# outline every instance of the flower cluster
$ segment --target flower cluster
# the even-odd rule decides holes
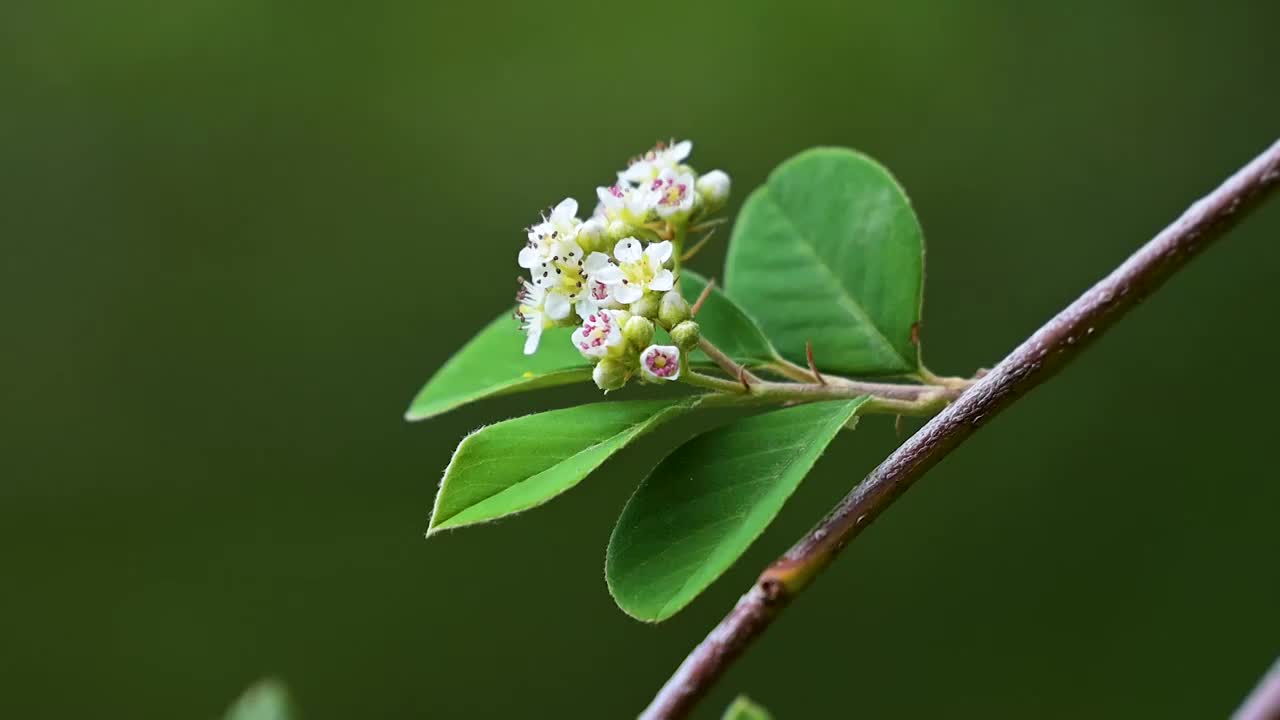
[[[571,340],[582,355],[596,364],[592,376],[603,391],[620,388],[636,373],[649,382],[679,378],[682,352],[697,343],[697,328],[689,318],[688,306],[678,291],[678,275],[684,239],[697,222],[724,206],[729,194],[730,179],[722,170],[699,174],[685,163],[692,149],[691,141],[658,145],[630,163],[610,185],[597,188],[598,205],[587,220],[579,220],[577,200],[564,199],[527,230],[527,242],[518,254],[518,264],[530,274],[521,279],[515,314],[526,334],[524,353],[534,353],[546,328],[577,326]],[[671,333],[675,345],[654,345],[655,322]]]

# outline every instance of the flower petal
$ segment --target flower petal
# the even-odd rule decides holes
[[[638,300],[642,297],[644,293],[642,289],[634,284],[619,284],[612,287],[613,296],[617,301],[625,304],[629,304]]]
[[[664,265],[671,257],[673,250],[673,244],[669,241],[664,241],[657,243],[650,243],[645,250],[645,254],[648,258],[650,267],[656,270]]]
[[[582,258],[583,252],[576,242],[569,240],[564,240],[556,243],[553,249],[554,254],[562,261],[566,261],[571,263],[575,263]]]
[[[570,221],[576,217],[578,209],[578,204],[576,200],[572,198],[566,198],[559,203],[553,210],[551,216],[552,221],[562,223]]]
[[[628,182],[637,183],[641,183],[650,179],[653,174],[653,165],[648,161],[642,160],[632,164],[625,170],[618,174],[618,177]]]
[[[686,140],[678,143],[671,147],[668,152],[669,159],[674,163],[678,163],[686,159],[691,153],[693,145],[692,141]]]
[[[525,246],[520,251],[518,257],[518,263],[520,267],[528,269],[533,269],[542,263],[543,259],[542,253],[536,247]]]
[[[643,255],[640,241],[632,237],[622,238],[615,246],[614,251],[614,256],[620,263],[631,263],[639,261]]]
[[[571,308],[571,304],[568,297],[564,294],[558,291],[554,291],[547,294],[545,304],[545,311],[548,317],[554,320],[560,320],[566,318],[569,314]]]
[[[664,292],[671,290],[674,285],[674,277],[672,272],[667,269],[662,269],[657,272],[654,277],[649,283],[649,289],[653,291]]]
[[[528,326],[527,331],[527,337],[524,346],[523,351],[525,355],[531,355],[535,353],[537,349],[543,329],[543,325],[540,318]]]
[[[583,268],[587,274],[594,275],[613,266],[608,255],[600,252],[593,252],[586,257]]]

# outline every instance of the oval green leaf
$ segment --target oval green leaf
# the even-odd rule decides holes
[[[662,621],[682,609],[734,563],[775,517],[828,444],[867,399],[863,398],[810,404],[757,415],[699,435],[663,459],[627,503],[612,534],[606,557],[606,577],[611,593],[621,610],[642,621]]]
[[[646,432],[698,405],[699,397],[660,400],[594,403],[512,419],[482,428],[463,439],[455,451],[438,492],[427,535],[443,530],[485,522],[535,507],[572,488],[616,452]]]
[[[736,304],[717,287],[713,287],[696,316],[703,335],[728,355],[744,365],[753,366],[770,362],[776,359],[777,353],[760,327]],[[707,279],[689,269],[681,269],[681,294],[692,304],[696,301],[707,284]],[[694,361],[710,361],[700,353],[694,353]]]
[[[884,167],[862,154],[843,148],[818,148],[801,153],[776,167],[766,183],[749,196],[736,222],[726,261],[726,293],[754,318],[784,356],[796,362],[804,362],[806,341],[811,341],[821,368],[858,375],[897,375],[915,373],[919,367],[919,351],[913,340],[913,327],[920,319],[923,284],[923,233],[903,189]]]

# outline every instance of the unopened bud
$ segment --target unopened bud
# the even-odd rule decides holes
[[[663,294],[658,314],[659,321],[663,328],[669,330],[690,317],[689,304],[675,289]]]
[[[632,233],[632,226],[621,220],[614,220],[607,226],[606,233],[608,238],[616,240],[630,236]]]
[[[605,244],[606,225],[603,219],[593,217],[585,221],[580,227],[575,239],[580,248],[588,253],[603,249]]]
[[[695,184],[695,189],[707,212],[714,212],[723,207],[729,198],[731,185],[729,176],[721,170],[714,170],[699,177]]]
[[[593,370],[592,377],[597,387],[606,392],[622,388],[626,384],[628,373],[625,364],[615,359],[605,358],[600,361]]]
[[[623,327],[623,335],[632,346],[639,349],[643,349],[652,343],[655,332],[654,323],[650,319],[637,315],[631,317]]]
[[[659,297],[653,293],[648,293],[629,305],[629,309],[633,315],[652,319],[657,318],[660,304]]]
[[[700,327],[697,322],[690,320],[686,320],[674,326],[670,331],[670,335],[674,343],[682,350],[687,352],[692,350],[698,345],[700,338]]]

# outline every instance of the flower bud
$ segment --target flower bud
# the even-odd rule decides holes
[[[631,225],[621,220],[614,220],[607,225],[606,234],[609,239],[617,240],[632,235],[632,229]]]
[[[606,244],[606,223],[600,218],[592,217],[585,221],[579,228],[576,241],[580,248],[589,253],[603,249]]]
[[[700,327],[697,322],[690,320],[686,320],[674,326],[670,331],[670,335],[674,343],[682,350],[687,352],[692,350],[698,345],[700,338]]]
[[[659,305],[660,305],[659,298],[655,293],[648,293],[629,305],[629,310],[633,315],[652,319],[658,317]]]
[[[644,348],[652,343],[655,331],[654,323],[650,319],[640,316],[632,316],[623,327],[623,335],[630,344],[636,348]]]
[[[695,185],[696,190],[707,212],[715,212],[724,206],[728,199],[730,192],[731,184],[729,176],[721,170],[713,170],[698,178]]]
[[[664,329],[670,329],[689,318],[689,304],[675,289],[663,294],[658,314],[659,322]]]
[[[626,365],[618,360],[607,358],[600,361],[593,370],[592,377],[597,387],[606,392],[619,389],[625,385],[628,378],[628,373]]]

